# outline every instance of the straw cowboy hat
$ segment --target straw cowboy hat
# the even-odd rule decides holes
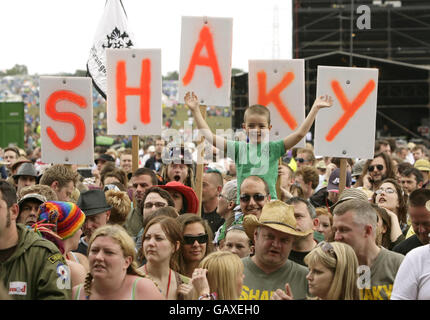
[[[259,219],[254,215],[248,215],[244,217],[243,224],[246,233],[251,240],[253,240],[255,228],[259,226],[263,226],[295,236],[302,237],[313,233],[313,230],[309,230],[304,232],[298,231],[296,227],[297,225],[294,215],[294,206],[285,203],[279,200],[275,200],[264,205]]]

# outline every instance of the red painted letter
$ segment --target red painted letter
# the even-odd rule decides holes
[[[326,136],[326,140],[330,142],[334,139],[341,130],[343,130],[346,125],[349,121],[360,108],[366,101],[368,97],[375,88],[375,82],[372,80],[370,80],[352,102],[349,101],[340,85],[340,84],[336,79],[331,82],[332,89],[340,103],[342,108],[345,112],[342,116],[334,125],[330,130]]]
[[[289,126],[293,130],[297,127],[297,123],[295,119],[284,104],[280,97],[280,93],[294,80],[294,75],[292,72],[288,72],[278,84],[268,93],[266,93],[266,82],[267,76],[265,71],[261,71],[257,73],[258,85],[258,104],[266,106],[271,102],[273,103],[284,120]]]
[[[70,112],[57,112],[56,107],[57,102],[61,100],[67,100],[77,105],[81,108],[86,108],[87,106],[85,98],[71,91],[62,90],[52,93],[48,98],[45,109],[46,115],[53,119],[53,120],[71,123],[75,129],[75,137],[69,142],[61,140],[56,133],[50,126],[46,130],[49,137],[57,148],[64,150],[72,150],[78,147],[84,141],[86,130],[85,123],[81,117],[74,113]]]
[[[145,58],[142,62],[141,76],[140,83],[140,87],[126,87],[127,79],[125,67],[125,61],[118,61],[116,71],[117,108],[117,122],[122,124],[127,121],[126,110],[126,95],[136,95],[140,96],[140,117],[142,123],[147,124],[151,122],[150,113],[150,102],[151,94],[150,90],[151,74],[151,61]]]
[[[221,74],[219,68],[218,61],[214,49],[213,38],[208,26],[205,25],[201,30],[199,35],[199,39],[194,49],[187,71],[185,75],[182,80],[184,85],[188,85],[192,79],[194,74],[195,69],[197,65],[206,66],[211,68],[213,73],[214,81],[216,87],[219,88],[222,86],[222,79]],[[199,56],[204,46],[206,47],[208,55],[207,57]]]

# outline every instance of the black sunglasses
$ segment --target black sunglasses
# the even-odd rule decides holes
[[[258,193],[251,196],[252,195],[246,194],[240,195],[240,201],[246,203],[250,201],[251,197],[257,202],[263,201],[266,197],[267,196],[259,193]]]
[[[195,236],[185,235],[183,237],[184,239],[184,243],[190,245],[194,244],[196,240],[199,244],[203,244],[208,242],[208,234],[202,234],[204,235]]]
[[[373,165],[369,166],[368,170],[369,172],[373,172],[375,168],[375,167],[380,171],[382,171],[384,168],[384,166],[380,164],[376,165],[377,166]]]

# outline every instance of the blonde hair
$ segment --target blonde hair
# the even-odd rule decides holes
[[[109,237],[117,242],[120,246],[123,252],[123,257],[132,257],[132,261],[127,269],[126,273],[130,275],[136,275],[141,277],[145,277],[144,274],[137,270],[138,268],[136,260],[136,255],[135,244],[132,238],[128,234],[124,228],[120,226],[115,224],[111,225],[108,224],[97,229],[92,235],[89,241],[88,246],[88,252],[90,252],[93,243],[97,237],[104,236]],[[91,285],[93,277],[92,277],[91,270],[87,275],[85,281],[84,287],[86,295],[90,297],[91,291]]]
[[[108,190],[105,194],[107,203],[112,207],[110,217],[108,223],[115,224],[123,225],[124,224],[131,209],[131,201],[126,192],[115,190]]]
[[[327,268],[333,270],[334,275],[328,292],[326,298],[329,300],[359,300],[359,294],[357,284],[357,276],[358,260],[352,247],[347,244],[339,242],[329,242],[333,249],[334,255],[330,252],[325,252],[322,247],[318,246],[305,256],[304,261],[309,267],[311,267],[319,262]]]
[[[205,257],[200,263],[198,268],[204,268],[208,270],[207,277],[211,292],[216,292],[219,300],[235,300],[239,299],[237,290],[238,277],[243,274],[244,266],[241,259],[237,255],[227,251],[216,251]]]

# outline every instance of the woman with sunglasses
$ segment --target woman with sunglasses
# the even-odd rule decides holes
[[[322,241],[303,259],[309,268],[309,272],[306,277],[308,281],[308,287],[310,295],[308,299],[329,300],[359,300],[359,293],[357,285],[357,276],[358,261],[355,253],[351,246],[347,244],[339,242],[328,242]],[[278,289],[272,296],[272,300],[293,300],[290,288],[287,283],[285,291]]]
[[[391,158],[387,153],[383,152],[375,155],[373,159],[367,161],[364,167],[363,172],[356,184],[356,186],[364,186],[372,191],[376,191],[382,181],[389,178],[396,179],[396,171],[394,163]]]
[[[146,264],[139,268],[138,270],[152,279],[156,283],[167,300],[183,300],[191,291],[191,287],[186,286],[191,280],[177,272],[178,268],[177,264],[180,244],[183,240],[180,225],[176,219],[170,217],[158,216],[150,220],[146,226],[143,235],[143,252],[146,259]]]
[[[178,259],[179,273],[191,278],[195,268],[197,268],[202,259],[210,253],[214,251],[213,242],[212,244],[213,238],[212,232],[207,222],[200,217],[194,214],[183,214],[177,218],[181,225],[183,240],[180,247],[180,251]]]
[[[372,198],[373,202],[380,207],[385,209],[390,217],[391,223],[391,233],[390,237],[392,242],[398,242],[398,238],[402,235],[402,232],[407,232],[408,227],[407,220],[407,196],[404,192],[402,188],[395,179],[385,179],[380,186],[374,193]]]

